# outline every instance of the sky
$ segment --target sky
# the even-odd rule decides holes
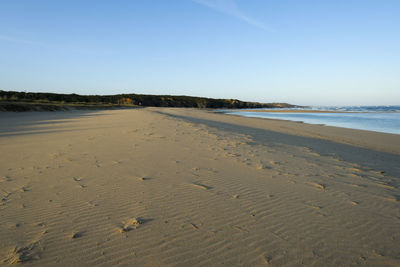
[[[285,102],[302,105],[400,105],[400,1],[396,0],[157,0],[71,0],[67,1],[41,0],[0,0],[0,90],[89,94],[111,94],[128,93],[185,95],[235,99],[262,102]]]

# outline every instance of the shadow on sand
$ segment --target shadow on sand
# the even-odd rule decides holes
[[[161,114],[185,120],[193,123],[202,124],[224,131],[240,134],[251,135],[255,143],[278,148],[280,144],[294,146],[307,147],[320,154],[320,155],[331,156],[333,155],[338,158],[349,162],[356,163],[363,166],[367,166],[375,170],[384,171],[386,175],[392,176],[395,180],[392,185],[396,187],[400,187],[400,155],[377,151],[373,150],[326,140],[293,135],[269,130],[256,128],[223,122],[196,118],[188,116],[168,114],[170,113],[158,112]]]
[[[74,131],[83,130],[83,128],[79,128],[70,129],[67,124],[81,118],[93,118],[97,116],[108,116],[104,113],[100,114],[101,110],[73,110],[69,111],[61,111],[39,112],[0,112],[0,138],[5,137],[49,133]]]

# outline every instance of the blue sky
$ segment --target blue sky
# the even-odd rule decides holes
[[[38,0],[1,0],[0,5],[0,89],[7,90],[88,94],[106,94],[129,93],[188,95],[266,102],[285,102],[307,105],[400,105],[400,1],[396,0],[160,0],[91,0],[48,1]]]

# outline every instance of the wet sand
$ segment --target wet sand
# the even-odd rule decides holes
[[[323,110],[299,109],[300,110],[293,109],[233,109],[229,111],[247,112],[251,112],[270,113],[363,113],[361,112],[356,112],[336,111]]]
[[[345,265],[400,266],[400,135],[387,134],[284,121],[241,117],[191,109],[146,108],[125,110],[14,113],[0,112],[0,215],[0,265],[6,266],[23,262],[25,266],[114,266],[118,264],[133,266],[296,266],[301,264],[315,266],[341,266]]]

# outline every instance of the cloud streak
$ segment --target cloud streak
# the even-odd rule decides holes
[[[3,41],[17,43],[24,44],[40,46],[45,47],[47,46],[43,44],[42,43],[30,41],[28,40],[20,39],[0,34],[0,41]]]
[[[196,3],[217,11],[231,16],[236,18],[250,25],[264,30],[270,32],[275,32],[275,30],[256,20],[250,17],[243,13],[243,12],[238,6],[235,1],[236,0],[191,0]]]
[[[18,44],[26,45],[39,48],[46,49],[56,50],[66,52],[89,54],[99,53],[109,53],[109,50],[103,50],[96,48],[92,46],[82,47],[82,45],[76,46],[76,47],[69,45],[49,44],[25,39],[17,38],[11,36],[0,34],[0,43],[2,42],[6,42]]]

